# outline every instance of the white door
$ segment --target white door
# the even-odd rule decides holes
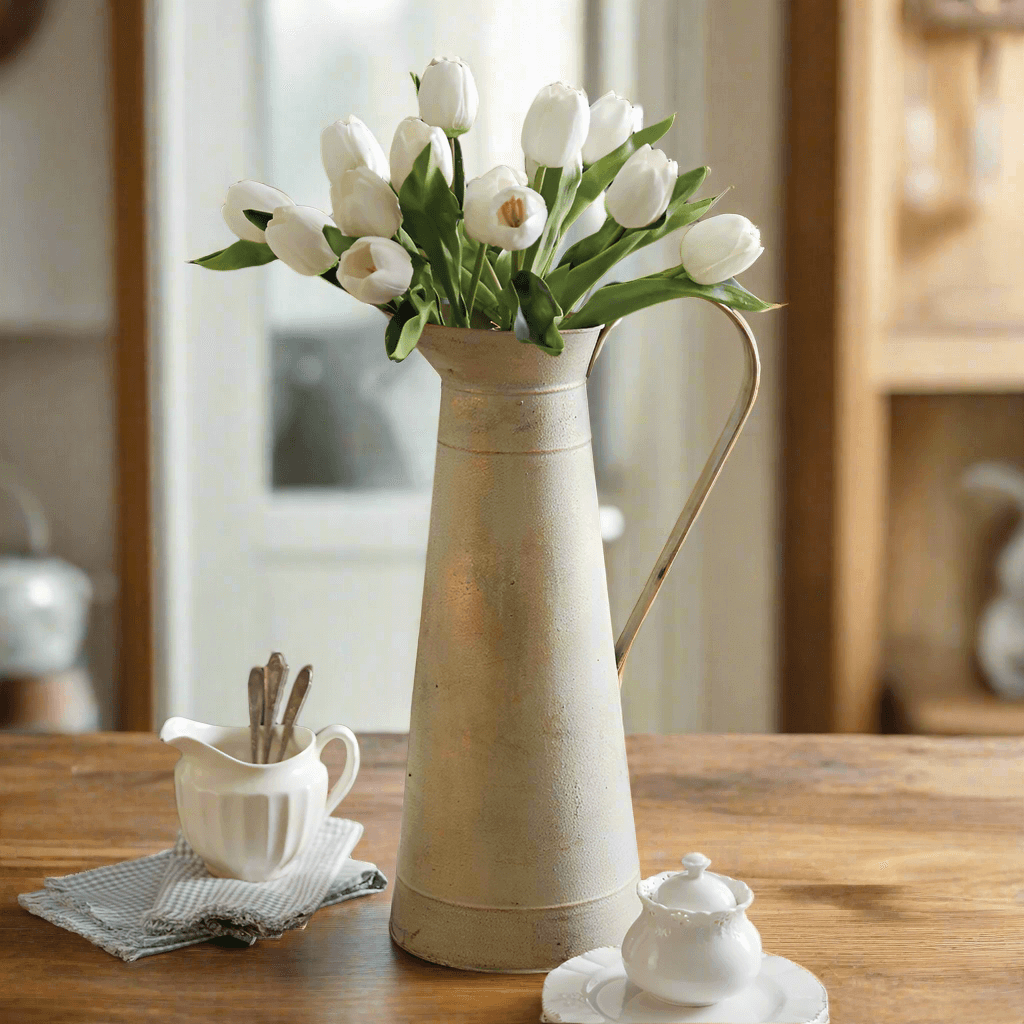
[[[213,722],[245,721],[247,671],[278,648],[295,669],[308,661],[315,666],[314,687],[303,718],[312,726],[338,720],[363,731],[406,729],[418,626],[438,395],[437,381],[418,355],[397,366],[383,356],[383,317],[320,280],[299,277],[280,263],[234,273],[213,273],[186,263],[232,241],[219,213],[226,186],[243,177],[269,181],[303,204],[329,209],[327,182],[319,162],[320,129],[355,112],[367,122],[387,151],[396,122],[417,110],[409,71],[420,72],[436,53],[457,54],[471,62],[479,85],[482,115],[464,143],[468,178],[500,161],[519,164],[520,121],[538,87],[556,78],[582,80],[583,0],[519,0],[513,11],[506,6],[433,0],[232,0],[163,0],[152,5],[152,222],[157,245],[153,276],[154,382],[158,483],[158,630],[162,676],[159,710]]]

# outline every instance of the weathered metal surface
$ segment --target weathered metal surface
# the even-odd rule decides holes
[[[639,872],[619,696],[619,668],[657,590],[748,414],[757,388],[757,351],[743,319],[729,312],[747,341],[747,373],[735,409],[623,633],[619,666],[611,626],[585,383],[604,337],[599,328],[564,332],[566,350],[556,359],[508,334],[427,326],[418,348],[442,378],[442,396],[401,835],[390,932],[399,946],[424,959],[460,968],[489,971],[546,971],[587,949],[618,944],[641,909],[635,893]]]
[[[433,961],[464,968],[501,971],[548,970],[578,952],[619,941],[640,909],[634,890],[639,874],[592,456],[585,374],[599,331],[566,332],[566,351],[556,359],[506,334],[427,327],[419,348],[442,377],[442,398],[400,848],[391,922],[392,937],[409,952]]]

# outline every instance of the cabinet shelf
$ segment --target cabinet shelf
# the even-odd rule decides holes
[[[894,703],[900,731],[928,735],[976,735],[981,736],[1024,735],[1024,700],[1013,701],[1000,698],[985,688],[972,665],[954,651],[927,650],[916,646],[912,651],[903,650],[887,671],[888,688]]]
[[[1008,329],[962,331],[915,329],[894,329],[875,352],[871,364],[871,380],[880,392],[890,394],[911,393],[1024,392],[1024,327]]]

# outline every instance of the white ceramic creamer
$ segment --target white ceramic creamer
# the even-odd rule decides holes
[[[220,727],[173,716],[165,722],[159,737],[180,750],[182,755],[175,768],[175,790],[181,829],[190,846],[204,861],[211,874],[254,882],[268,881],[287,870],[351,788],[359,771],[360,757],[357,739],[346,726],[330,725],[316,732],[296,726],[285,759],[273,764],[251,763],[249,727]],[[342,775],[328,793],[328,772],[320,756],[326,744],[337,738],[345,744],[348,753]]]

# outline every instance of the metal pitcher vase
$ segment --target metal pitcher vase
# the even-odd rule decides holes
[[[565,351],[555,358],[507,333],[427,326],[418,347],[443,380],[437,454],[413,699],[401,837],[390,925],[393,941],[417,957],[456,968],[506,972],[546,971],[591,948],[619,943],[641,909],[635,890],[640,877],[619,693],[623,662],[662,581],[745,422],[756,396],[760,368],[754,339],[742,316],[722,306],[740,330],[746,353],[744,381],[732,413],[617,643],[612,634],[585,384],[610,327],[564,332]]]

